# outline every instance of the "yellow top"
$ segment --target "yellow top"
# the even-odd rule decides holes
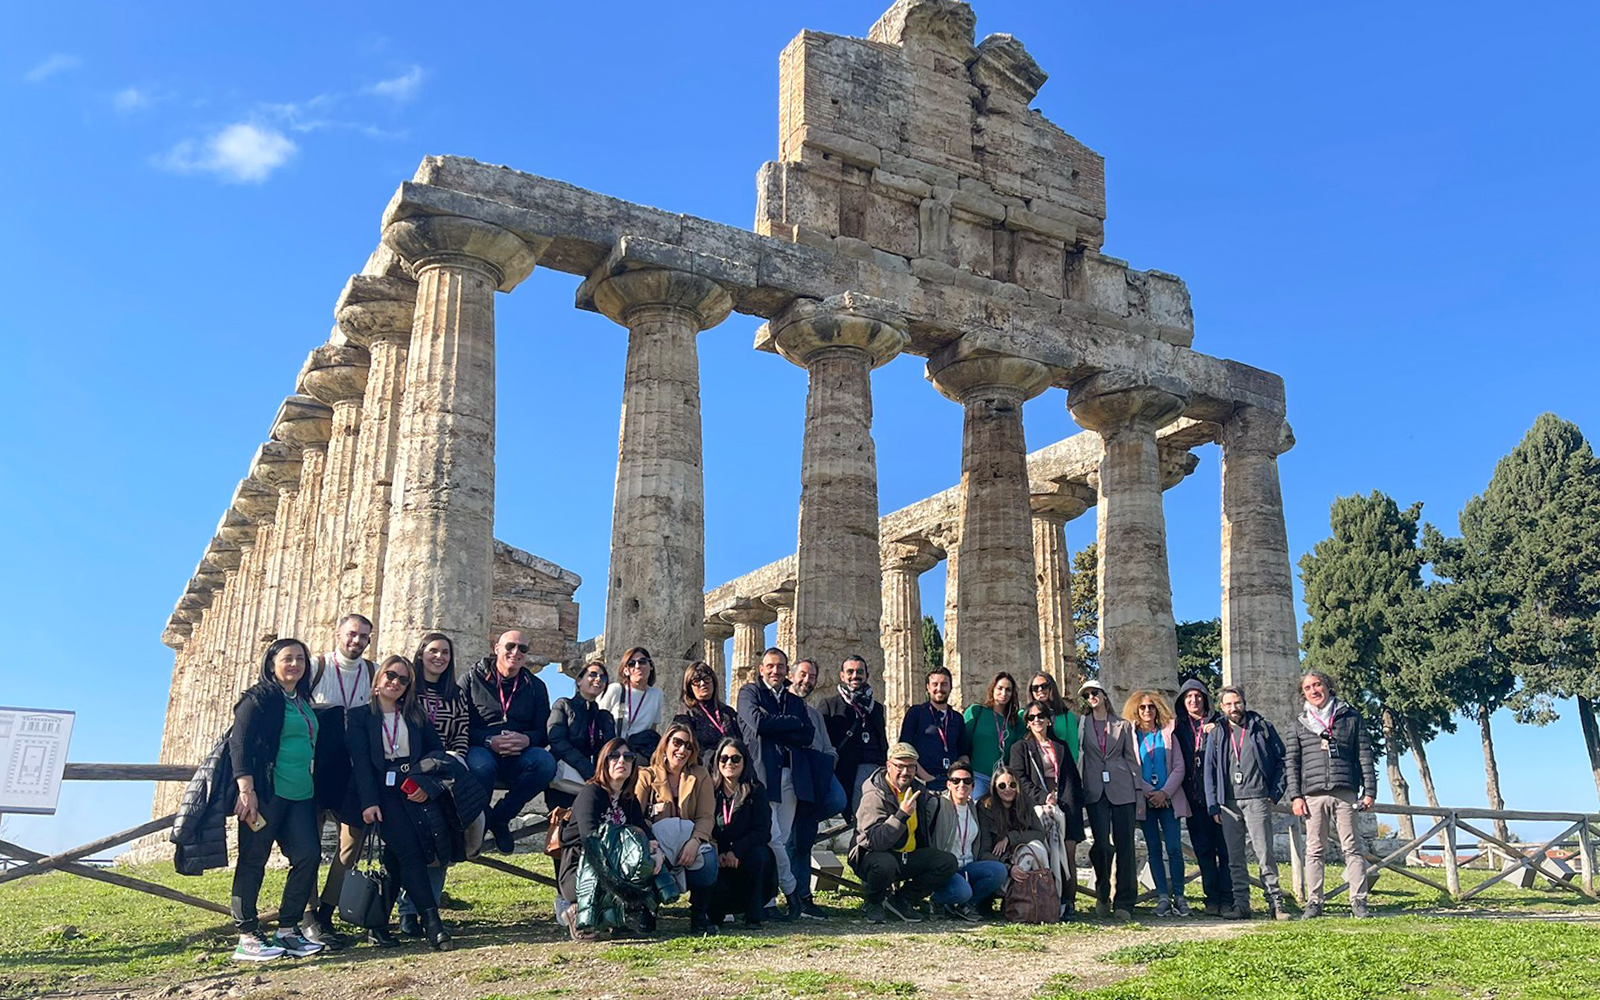
[[[907,837],[904,846],[899,849],[900,853],[908,854],[916,849],[917,814],[914,808],[906,822]],[[898,802],[903,805],[906,798],[910,793],[909,787],[906,792],[897,794]]]

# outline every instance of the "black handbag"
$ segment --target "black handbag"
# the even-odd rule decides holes
[[[360,863],[346,872],[339,898],[338,909],[340,919],[346,923],[368,929],[384,928],[388,925],[389,906],[385,894],[381,867],[375,860],[374,842],[378,839],[377,825],[373,824],[366,832],[366,843]]]

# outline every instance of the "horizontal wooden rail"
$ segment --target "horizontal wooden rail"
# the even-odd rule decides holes
[[[163,764],[98,763],[66,763],[62,780],[74,781],[188,781],[198,769],[198,765]]]

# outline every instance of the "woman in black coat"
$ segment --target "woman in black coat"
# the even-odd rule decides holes
[[[1037,813],[1044,829],[1051,863],[1063,901],[1063,917],[1071,917],[1075,911],[1076,869],[1070,861],[1084,836],[1082,780],[1069,748],[1052,737],[1053,719],[1049,706],[1039,700],[1028,704],[1023,716],[1027,735],[1012,747],[1009,766],[1020,776],[1027,799]]]
[[[666,860],[636,795],[637,755],[623,738],[612,738],[601,748],[593,775],[574,798],[570,818],[562,828],[559,840],[562,850],[557,867],[558,895],[569,903],[557,920],[568,928],[574,940],[593,940],[595,931],[579,928],[577,878],[586,840],[599,831],[604,823],[634,827],[647,838],[650,852],[658,872]]]
[[[711,891],[708,909],[711,927],[716,928],[727,913],[743,911],[745,927],[760,928],[765,904],[777,891],[776,861],[771,849],[771,810],[761,785],[755,778],[748,751],[740,739],[729,737],[717,742],[713,755],[715,799],[714,835],[719,867],[717,882]]]
[[[722,739],[740,736],[738,717],[734,709],[720,700],[719,679],[716,671],[703,661],[697,661],[689,665],[684,674],[681,695],[683,709],[672,722],[689,726],[702,750],[700,764],[716,776],[715,750]]]
[[[370,704],[352,709],[347,718],[346,735],[352,766],[353,783],[363,823],[377,823],[385,845],[384,868],[406,890],[421,917],[426,938],[435,949],[448,950],[452,945],[439,917],[438,902],[427,872],[430,861],[448,861],[436,847],[439,809],[413,775],[422,776],[422,760],[431,757],[443,763],[446,755],[437,732],[419,706],[410,659],[391,655],[375,675]],[[387,948],[399,943],[385,927],[370,929],[370,940]],[[385,892],[391,899],[398,890]]]
[[[232,915],[240,935],[234,958],[243,961],[265,961],[283,956],[305,957],[323,949],[303,933],[299,926],[315,888],[321,855],[312,770],[318,731],[307,674],[309,654],[303,642],[287,637],[271,644],[263,657],[259,681],[244,693],[234,707],[234,721],[228,747],[238,792],[234,811],[239,820],[238,855],[232,885]],[[279,929],[273,939],[259,933],[257,903],[267,861],[275,842],[291,865],[278,913]]]

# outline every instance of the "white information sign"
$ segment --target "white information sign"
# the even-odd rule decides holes
[[[0,706],[0,813],[55,814],[75,713],[68,711],[33,710]]]

